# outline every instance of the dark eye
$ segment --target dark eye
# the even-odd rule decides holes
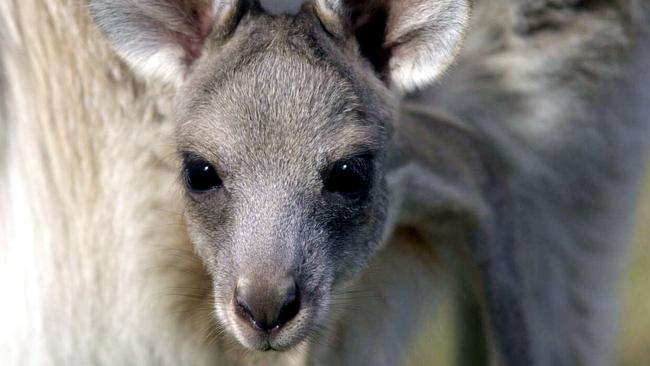
[[[368,158],[354,158],[347,160],[338,162],[333,165],[326,176],[324,182],[324,186],[327,191],[340,194],[352,198],[356,198],[364,194],[367,190],[369,185],[371,164]]]
[[[222,181],[215,169],[212,165],[204,161],[199,160],[197,161],[191,161],[186,164],[186,183],[191,190],[198,192],[205,192],[222,185]]]

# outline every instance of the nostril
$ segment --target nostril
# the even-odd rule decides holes
[[[294,318],[298,313],[300,309],[300,295],[297,286],[294,285],[293,289],[287,295],[278,315],[275,327],[279,327],[285,324]]]
[[[238,289],[235,289],[235,295],[236,311],[237,315],[245,320],[256,324],[255,318],[252,311],[243,298],[241,298]]]

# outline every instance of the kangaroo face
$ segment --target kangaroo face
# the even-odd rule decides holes
[[[124,59],[143,75],[173,82],[179,87],[175,114],[181,175],[186,197],[186,220],[190,238],[212,276],[215,313],[226,329],[248,348],[259,350],[285,350],[305,340],[323,321],[336,288],[362,270],[377,249],[383,235],[387,204],[383,162],[390,135],[393,110],[389,89],[405,91],[429,81],[443,70],[457,47],[467,15],[467,4],[463,1],[372,1],[362,2],[319,0],[306,6],[297,15],[269,16],[253,1],[143,1],[135,5],[129,1],[91,1],[92,14]]]
[[[327,312],[332,290],[362,268],[379,245],[386,209],[386,193],[382,164],[384,152],[390,129],[390,115],[380,101],[383,94],[380,86],[351,71],[363,67],[333,54],[336,46],[311,13],[296,18],[244,19],[227,46],[236,51],[215,62],[209,56],[179,95],[178,143],[187,202],[186,216],[191,238],[213,277],[216,313],[243,344],[254,349],[285,349],[302,340]]]

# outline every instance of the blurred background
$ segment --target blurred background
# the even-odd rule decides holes
[[[647,166],[643,191],[639,199],[638,214],[636,220],[634,240],[628,253],[627,268],[622,278],[621,295],[622,300],[620,313],[617,348],[618,365],[627,366],[650,365],[650,164]],[[454,326],[454,314],[452,305],[448,303],[440,305],[439,313],[431,324],[427,326],[408,363],[413,366],[428,365],[453,365],[456,357]]]
[[[623,295],[624,303],[620,320],[619,341],[619,358],[621,365],[650,365],[650,166],[646,171],[645,188],[640,201],[636,225],[636,232],[634,244],[629,254],[628,266],[624,278]]]

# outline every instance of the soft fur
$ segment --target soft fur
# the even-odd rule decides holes
[[[382,247],[358,276],[332,294],[332,307],[310,341],[284,353],[260,354],[244,350],[215,319],[211,263],[195,253],[186,234],[176,160],[172,100],[176,89],[157,80],[181,84],[192,66],[184,56],[137,67],[144,83],[119,61],[108,42],[91,21],[89,7],[77,1],[8,0],[0,3],[0,270],[0,365],[134,365],[295,364],[347,364],[392,365],[402,363],[415,333],[448,282],[468,291],[458,302],[466,312],[462,340],[477,347],[471,352],[462,348],[460,362],[551,365],[611,365],[616,308],[616,286],[624,255],[648,134],[650,107],[650,50],[642,25],[648,23],[646,5],[634,1],[474,0],[471,25],[457,61],[436,85],[403,99],[385,164],[388,208]],[[422,80],[412,75],[395,86],[400,90]],[[388,100],[370,99],[379,109],[391,107]],[[264,80],[289,81],[278,72]]]

